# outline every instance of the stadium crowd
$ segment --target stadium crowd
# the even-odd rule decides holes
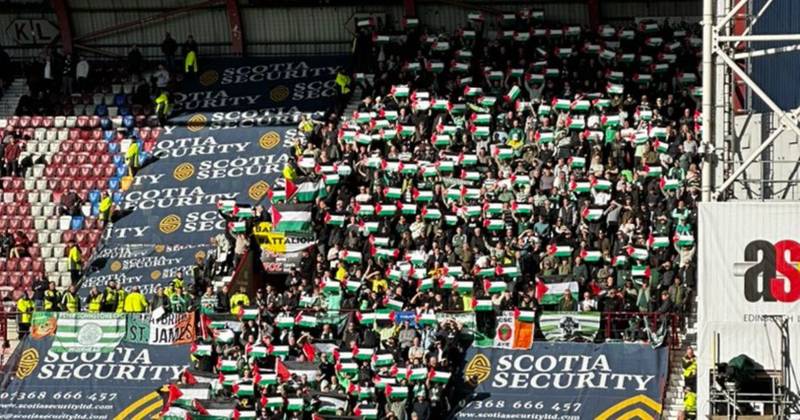
[[[698,39],[695,26],[666,22],[591,29],[547,23],[535,12],[526,11],[500,19],[496,36],[480,14],[471,14],[467,26],[453,34],[438,33],[409,18],[396,30],[373,21],[359,22],[352,77],[336,78],[341,101],[321,122],[303,118],[295,157],[284,170],[286,196],[294,186],[323,185],[312,197],[311,226],[318,240],[281,284],[270,284],[251,297],[245,290],[214,289],[214,283],[246,249],[247,237],[229,232],[213,241],[220,265],[199,261],[190,286],[180,276],[149,301],[137,291],[111,284],[104,290],[92,290],[82,307],[90,311],[124,312],[200,310],[200,332],[191,354],[192,365],[169,392],[166,416],[202,415],[211,405],[234,401],[237,411],[266,419],[305,418],[319,414],[424,420],[449,414],[477,383],[471,378],[460,388],[465,353],[475,337],[494,337],[495,319],[502,312],[586,311],[671,314],[688,312],[695,281],[694,206],[699,199],[701,152],[697,138],[703,127],[697,116]],[[19,300],[23,323],[40,299],[44,309],[80,311],[74,287],[57,298],[51,287]],[[642,318],[624,318],[609,331],[602,322],[598,340],[647,340]],[[257,208],[254,221],[272,222],[275,228],[288,214]],[[363,95],[355,114],[340,116],[353,90]],[[436,314],[475,313],[475,325]],[[177,46],[172,41],[164,51],[171,70]],[[415,316],[396,323],[393,312],[412,312]]]

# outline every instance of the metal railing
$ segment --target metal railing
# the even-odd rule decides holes
[[[681,348],[680,331],[682,327],[682,315],[675,313],[635,312],[607,312],[602,314],[603,320],[603,326],[606,339],[628,341],[649,341],[650,337],[647,335],[646,322],[650,332],[657,332],[662,327],[666,328],[666,335],[665,339],[672,350]]]

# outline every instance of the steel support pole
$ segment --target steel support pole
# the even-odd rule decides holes
[[[52,6],[58,19],[60,36],[64,54],[70,54],[73,50],[73,38],[71,28],[71,21],[69,17],[68,7],[66,0],[52,0]]]
[[[711,201],[713,153],[715,146],[713,140],[713,123],[712,110],[714,93],[714,74],[713,47],[714,4],[714,0],[703,0],[703,18],[702,22],[703,28],[702,67],[702,143],[704,155],[703,167],[701,174],[701,197],[703,201]]]
[[[721,42],[762,42],[785,41],[800,41],[800,34],[768,34],[766,35],[740,35],[718,36],[717,40]]]
[[[740,166],[723,182],[716,189],[714,193],[714,200],[718,199],[722,193],[740,177],[754,161],[758,159],[765,150],[785,131],[786,126],[783,122],[776,130],[772,132],[764,142],[744,160]]]
[[[716,22],[717,27],[723,27],[738,13],[741,8],[747,4],[749,0],[739,0],[735,5],[720,21]]]
[[[782,122],[799,136],[800,136],[800,127],[798,124],[797,117],[793,114],[786,113],[748,76],[745,71],[740,68],[727,54],[719,50],[718,49],[717,54],[733,72],[735,72],[752,91],[763,100],[766,105],[777,115]]]
[[[224,0],[208,0],[203,2],[183,7],[132,21],[126,22],[76,37],[74,41],[86,41],[99,38],[118,32],[170,19],[180,15],[188,13],[199,9],[203,9],[221,4]]]
[[[800,44],[781,47],[777,47],[751,51],[733,54],[733,59],[736,60],[759,57],[767,56],[776,54],[788,52],[792,52],[800,50]]]

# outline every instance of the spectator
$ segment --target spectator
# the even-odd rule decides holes
[[[21,298],[17,302],[17,309],[19,312],[19,320],[18,329],[19,339],[21,340],[29,333],[31,325],[32,315],[35,308],[34,302],[32,299],[30,290],[25,290]]]
[[[172,38],[170,33],[166,31],[165,37],[161,45],[161,50],[164,55],[166,64],[166,68],[171,72],[175,72],[175,55],[177,51],[178,46],[176,41]]]
[[[80,57],[75,69],[75,77],[78,87],[81,92],[86,92],[88,88],[88,82],[90,67],[88,60],[84,57]]]
[[[69,243],[67,248],[68,262],[68,267],[70,274],[71,281],[72,285],[77,285],[80,278],[82,274],[82,251],[78,243],[73,241]]]
[[[56,288],[55,282],[50,281],[47,289],[44,294],[44,304],[43,309],[46,311],[57,311],[61,310],[62,295]]]
[[[81,311],[81,307],[80,298],[77,294],[77,288],[74,284],[68,287],[70,288],[63,294],[60,304],[61,308],[67,312],[76,313]]]
[[[61,77],[62,82],[62,86],[61,91],[65,96],[71,95],[73,91],[73,75],[75,71],[73,59],[72,54],[66,54],[64,59]]]
[[[45,277],[37,276],[36,280],[33,283],[33,298],[36,310],[42,310],[45,296],[45,292],[47,291],[48,287],[48,283]]]
[[[127,57],[127,61],[128,71],[130,75],[134,77],[134,80],[138,80],[142,70],[144,60],[142,55],[137,45],[133,45],[129,51]]]
[[[139,286],[134,286],[129,294],[125,297],[124,308],[124,313],[141,313],[147,310],[149,305],[143,294],[140,291]],[[178,312],[183,312],[187,309],[182,310]]]
[[[4,148],[5,170],[6,176],[11,176],[13,177],[20,176],[19,165],[19,159],[21,152],[21,147],[17,140],[13,136]]]
[[[197,73],[198,69],[198,62],[197,58],[198,50],[198,46],[194,39],[192,35],[188,35],[187,39],[183,45],[184,65],[184,73],[188,74],[190,73]]]

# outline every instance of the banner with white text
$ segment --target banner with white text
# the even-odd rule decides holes
[[[339,67],[347,64],[347,56],[331,56],[236,58],[223,58],[201,60],[201,69],[197,76],[186,76],[180,92],[175,95],[175,113],[203,111],[225,111],[247,109],[258,109],[275,114],[280,114],[295,111],[324,111],[331,103],[336,93],[335,78]]]
[[[575,343],[535,343],[531,349],[524,351],[494,348],[471,348],[468,353],[465,376],[479,383],[473,397],[454,417],[458,419],[542,419],[547,418],[570,419],[606,419],[629,418],[638,412],[638,418],[658,418],[661,411],[661,397],[665,389],[668,370],[668,352],[666,348],[653,349],[647,345],[620,343],[593,344]]]
[[[3,383],[7,385],[0,393],[0,418],[17,419],[76,419],[151,418],[160,412],[165,396],[165,385],[178,376],[188,363],[189,345],[157,346],[121,342],[112,352],[69,352],[57,353],[53,351],[55,336],[45,335],[37,339],[30,337],[23,340],[9,364]]]

